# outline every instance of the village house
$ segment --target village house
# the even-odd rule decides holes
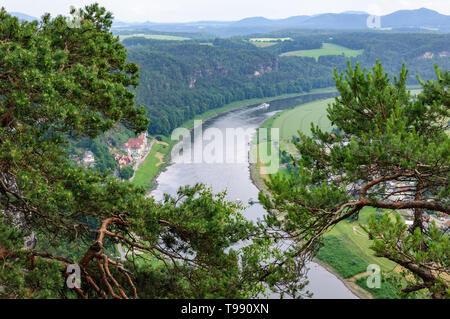
[[[131,138],[124,144],[120,147],[123,151],[134,159],[141,157],[144,151],[147,144],[147,132],[140,134],[137,138]]]
[[[129,166],[131,163],[132,165],[133,160],[132,156],[129,155],[117,154],[113,157],[118,161],[119,165],[119,167],[120,169],[124,167]]]
[[[83,155],[83,157],[82,162],[85,167],[91,167],[95,166],[95,159],[94,154],[90,151],[86,151]]]

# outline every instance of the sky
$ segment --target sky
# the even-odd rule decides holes
[[[345,11],[364,11],[376,15],[382,15],[403,9],[415,9],[423,7],[435,10],[444,14],[450,15],[450,0],[444,0],[317,0],[195,0],[69,0],[0,0],[0,7],[5,7],[7,11],[24,13],[32,16],[39,17],[44,13],[48,12],[53,15],[60,14],[68,14],[71,5],[79,8],[87,4],[97,2],[112,12],[117,20],[131,22],[142,22],[146,21],[159,22],[181,22],[209,20],[228,21],[237,20],[248,17],[262,16],[271,19],[275,19],[298,15],[309,15],[321,13],[339,13]]]

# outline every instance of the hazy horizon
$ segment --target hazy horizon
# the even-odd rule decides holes
[[[0,7],[5,7],[8,12],[18,12],[32,16],[39,17],[48,12],[54,15],[61,14],[68,15],[71,4],[78,8],[96,2],[105,7],[114,14],[115,20],[126,22],[144,22],[148,21],[164,23],[207,21],[235,21],[250,17],[264,17],[268,19],[279,19],[301,15],[310,15],[326,13],[340,13],[348,11],[363,11],[370,14],[383,15],[400,10],[409,10],[425,8],[437,11],[442,14],[450,14],[450,8],[446,0],[419,1],[415,0],[389,0],[367,1],[343,0],[338,2],[330,0],[309,1],[287,0],[280,0],[275,3],[269,0],[248,0],[244,1],[228,0],[227,3],[208,0],[153,0],[149,2],[142,0],[130,0],[125,2],[118,0],[61,0],[57,2],[50,0],[41,0],[37,1],[27,0],[1,0]]]

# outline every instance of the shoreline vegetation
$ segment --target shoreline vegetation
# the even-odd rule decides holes
[[[354,281],[350,279],[347,279],[342,276],[332,267],[324,261],[314,257],[313,262],[318,264],[324,268],[333,275],[339,280],[355,295],[359,298],[364,299],[373,299],[372,294],[360,286]],[[268,189],[265,183],[270,177],[261,173],[261,168],[264,164],[259,161],[256,163],[249,163],[249,171],[250,177],[253,183],[258,189],[264,193],[268,193]],[[273,123],[275,119],[280,117],[282,113],[289,112],[297,108],[313,103],[329,100],[330,99],[320,99],[313,102],[309,102],[305,103],[275,114],[266,120],[260,127],[264,127],[268,129],[272,128]],[[258,148],[260,146],[256,143]]]
[[[156,180],[160,174],[166,170],[172,164],[170,151],[176,145],[177,141],[171,141],[169,137],[158,135],[153,137],[157,141],[140,165],[136,171],[133,183],[147,189],[147,195],[151,197],[150,193],[158,186]],[[329,88],[318,89],[303,93],[288,94],[267,98],[260,98],[237,101],[224,106],[201,114],[186,122],[181,126],[190,130],[194,129],[194,121],[199,120],[206,122],[234,110],[261,103],[309,94],[333,92],[335,89],[331,87]],[[358,297],[364,299],[369,299],[376,298],[372,293],[362,287],[358,282],[368,276],[362,272],[348,278],[344,278],[340,272],[329,263],[316,257],[313,261],[323,267],[337,278],[354,294]],[[267,192],[267,188],[264,181],[270,178],[266,175],[260,173],[260,169],[263,163],[259,162],[256,164],[249,163],[249,172],[252,183],[261,191]],[[288,112],[306,105],[323,101],[330,101],[330,99],[319,99],[315,101],[304,103],[277,113],[265,121],[260,127],[272,128],[275,119],[280,117],[283,113]],[[345,245],[347,243],[341,242]]]
[[[324,237],[325,245],[313,261],[322,266],[339,279],[353,293],[360,298],[396,298],[395,291],[390,283],[383,281],[383,289],[369,290],[364,282],[370,273],[366,272],[368,264],[378,264],[385,273],[398,272],[396,265],[392,262],[384,258],[376,257],[370,249],[370,240],[359,229],[359,223],[365,223],[370,215],[382,214],[374,209],[365,209],[360,214],[360,218],[356,223],[345,221],[328,232]],[[306,134],[310,127],[309,122],[313,122],[325,129],[332,127],[321,119],[325,116],[321,114],[327,110],[320,103],[328,105],[331,99],[321,99],[315,101],[302,104],[275,114],[266,120],[259,128],[263,127],[269,129],[276,127],[280,128],[280,149],[290,150],[291,143],[287,140],[287,135],[292,135],[299,129]],[[271,178],[260,171],[264,169],[264,164],[258,160],[257,164],[249,163],[249,174],[254,185],[264,193],[269,192],[264,181]],[[301,117],[305,123],[301,127],[291,128],[293,120]],[[411,93],[414,94],[418,91],[415,87],[410,87]],[[313,108],[323,108],[323,110],[314,110],[318,114],[313,114]],[[284,167],[281,173],[289,174]],[[260,143],[256,142],[256,147],[259,147]]]
[[[133,183],[147,188],[147,195],[150,196],[150,194],[158,185],[156,181],[159,175],[167,169],[171,165],[170,152],[175,144],[168,137],[160,136],[155,137],[162,139],[168,146],[161,148],[161,143],[153,143],[153,147],[139,166],[135,173],[136,177],[139,173],[140,179],[133,178]],[[183,124],[182,127],[192,130],[194,127],[194,120],[210,121],[216,117],[237,109],[247,107],[255,104],[273,101],[285,98],[300,96],[304,94],[324,93],[336,91],[331,86],[330,88],[316,89],[306,93],[296,94],[287,94],[268,98],[252,99],[234,102],[217,109],[209,111],[199,115]],[[359,298],[368,299],[374,298],[370,293],[361,287],[355,282],[345,279],[329,265],[316,258],[312,261],[323,267],[337,278],[354,294]],[[262,176],[259,172],[261,162],[257,164],[249,163],[249,168],[250,178],[254,185],[260,190],[267,192],[267,188],[264,181],[269,176]],[[156,158],[156,154],[163,154],[162,160],[164,162],[157,167],[155,163],[162,157]],[[273,116],[264,122],[265,123],[281,113],[278,113]],[[293,110],[292,108],[285,111]]]
[[[171,151],[178,141],[173,141],[167,136],[158,135],[152,137],[155,139],[165,143],[164,145],[155,143],[150,151],[138,167],[135,173],[133,181],[132,181],[135,185],[144,187],[149,195],[157,186],[156,178],[169,166],[171,165]],[[237,109],[242,108],[261,103],[288,98],[317,93],[324,93],[336,91],[334,87],[328,87],[326,88],[314,89],[309,92],[285,94],[272,97],[248,99],[230,103],[219,108],[210,110],[199,115],[187,121],[180,126],[192,130],[194,127],[194,120],[210,121],[216,117]]]

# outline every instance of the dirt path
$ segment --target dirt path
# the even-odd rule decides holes
[[[366,277],[374,273],[372,272],[363,272],[365,273],[361,273],[357,274],[354,276],[350,278],[348,278],[349,281],[356,282],[358,279]]]
[[[163,164],[164,164],[163,158],[164,160],[164,154],[163,154],[159,152],[158,151],[155,155],[156,158],[159,159],[159,163],[156,164],[156,167],[158,167]]]
[[[260,160],[258,159],[257,169],[259,170],[259,174],[262,179],[268,181],[270,181],[270,179],[266,172],[266,169],[264,163]]]
[[[165,145],[165,146],[169,146],[169,144],[168,143],[156,140],[156,144]]]

